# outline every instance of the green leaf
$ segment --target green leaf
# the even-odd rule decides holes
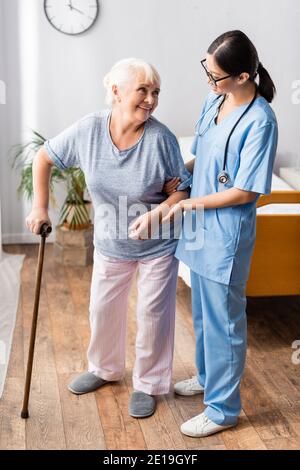
[[[55,184],[64,182],[67,192],[65,200],[60,212],[60,224],[63,223],[73,210],[74,212],[71,223],[74,229],[81,224],[89,223],[89,215],[84,202],[84,193],[86,189],[86,184],[84,174],[80,168],[69,168],[65,170],[61,170],[53,165],[51,172],[49,184],[50,198],[55,204]],[[14,170],[20,171],[20,182],[17,191],[19,195],[24,194],[28,200],[32,199],[33,195],[32,166],[34,157],[40,148],[44,145],[46,138],[35,130],[31,129],[31,136],[29,140],[21,144],[14,145],[10,150],[9,157],[12,161],[11,165]]]

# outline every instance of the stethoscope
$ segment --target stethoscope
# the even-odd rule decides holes
[[[219,174],[217,178],[219,183],[226,185],[230,180],[230,176],[226,171],[226,167],[228,152],[229,145],[231,137],[236,128],[242,119],[247,113],[253,105],[257,97],[257,90],[255,95],[245,110],[236,122],[230,132],[226,142],[223,159],[223,165],[222,170]],[[211,106],[201,116],[196,125],[195,132],[200,137],[204,135],[209,126],[209,124],[204,131],[200,133],[197,128],[199,123],[215,104],[216,100],[214,100]],[[224,98],[218,107],[219,111],[222,105],[225,100],[226,96],[220,95]],[[220,98],[218,95],[217,100]]]

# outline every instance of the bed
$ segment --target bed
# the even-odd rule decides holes
[[[273,174],[272,183],[272,191],[270,195],[260,197],[257,203],[257,235],[247,288],[247,296],[269,296],[300,295],[300,191],[295,190],[275,174]],[[181,137],[178,139],[184,161],[190,160],[193,156],[190,152],[191,144],[193,137]],[[190,286],[190,275],[189,268],[180,261],[179,268],[179,275],[188,286]]]

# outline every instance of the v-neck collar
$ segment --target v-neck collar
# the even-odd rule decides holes
[[[225,100],[225,95],[217,108],[213,118],[213,123],[216,128],[218,128],[221,124],[222,126],[223,121],[226,121],[228,117],[229,118],[233,116],[239,111],[248,106],[251,103],[245,103],[237,107],[229,113],[218,123],[217,124],[216,120],[220,111],[220,109],[222,105]],[[260,98],[260,96],[258,96],[257,95],[256,100]]]
[[[110,131],[110,126],[111,116],[112,112],[110,111],[107,116],[106,129],[107,136],[110,143],[112,147],[113,151],[116,155],[124,155],[124,156],[130,151],[136,148],[140,143],[143,140],[148,122],[150,118],[146,121],[144,125],[144,129],[142,134],[135,144],[128,148],[121,150],[115,145],[112,139]]]
[[[218,107],[214,116],[213,120],[215,127],[220,127],[218,126],[222,125],[223,121],[225,121],[236,114],[239,111],[243,108],[246,107],[249,103],[244,104],[240,105],[234,109],[229,113],[225,116],[223,117],[219,123],[216,122],[222,105],[225,100],[225,96],[222,101]]]

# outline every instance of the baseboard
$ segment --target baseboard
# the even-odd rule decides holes
[[[39,242],[39,236],[36,235],[32,233],[10,233],[6,234],[2,234],[2,243],[3,245],[16,244],[38,244]],[[47,243],[53,243],[55,240],[55,233],[51,233],[51,234],[47,239]]]

